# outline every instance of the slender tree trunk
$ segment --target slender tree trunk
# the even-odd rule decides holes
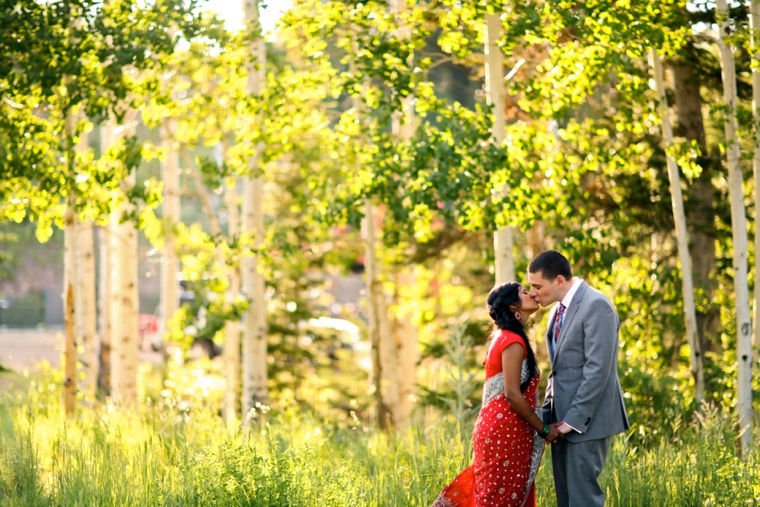
[[[395,280],[396,284],[394,307],[395,324],[393,328],[393,342],[397,351],[397,371],[399,400],[396,415],[396,425],[400,430],[408,427],[415,401],[417,378],[417,363],[419,359],[418,331],[414,321],[414,302],[408,295],[416,283],[416,279],[413,266],[404,266],[396,268]],[[410,96],[403,100],[402,109],[393,119],[393,131],[403,143],[408,143],[412,136],[414,119],[412,97]],[[391,0],[390,5],[391,12],[403,15],[407,10],[407,0]],[[409,38],[410,27],[401,22],[397,37],[404,39]]]
[[[244,316],[243,359],[243,402],[244,424],[249,424],[251,411],[257,404],[268,405],[269,401],[267,382],[267,333],[265,287],[263,275],[259,270],[258,259],[254,256],[247,256],[243,262],[243,286],[249,305]],[[263,148],[257,145],[257,155],[250,160],[250,174],[244,181],[243,223],[242,232],[255,235],[254,245],[257,250],[263,245],[264,228],[263,211],[263,194],[264,180],[260,173],[260,154]],[[260,35],[252,44],[252,50],[256,62],[248,65],[247,92],[255,96],[260,95],[265,79],[265,49],[263,40]],[[245,0],[245,22],[260,33],[258,0]]]
[[[741,449],[744,456],[749,452],[751,440],[751,422],[753,411],[752,405],[751,374],[752,362],[750,310],[749,303],[746,218],[742,185],[742,171],[740,165],[740,147],[736,132],[737,128],[736,111],[737,103],[734,55],[724,39],[730,32],[730,27],[726,0],[717,0],[717,17],[722,20],[718,43],[721,59],[725,106],[726,110],[724,122],[727,150],[728,172],[728,181],[731,204],[736,318],[737,340],[737,406]]]
[[[164,146],[167,151],[167,156],[162,165],[162,174],[164,186],[163,201],[164,249],[161,268],[162,277],[161,282],[161,291],[162,327],[161,332],[162,336],[166,336],[169,322],[176,312],[179,306],[178,285],[177,274],[179,266],[176,250],[175,229],[180,219],[180,188],[179,155],[171,136],[164,134]],[[168,120],[170,124],[168,130],[173,133],[172,120]]]
[[[180,150],[181,156],[195,184],[197,195],[201,201],[203,210],[209,223],[213,235],[217,235],[221,233],[221,228],[209,195],[205,185],[199,167],[198,169],[186,150],[183,146]]]
[[[364,244],[364,254],[369,312],[368,332],[371,346],[372,369],[370,382],[373,388],[375,399],[375,418],[379,428],[386,430],[396,426],[399,403],[398,364],[398,350],[395,343],[383,286],[382,267],[377,256],[377,247],[382,231],[376,216],[377,208],[371,199],[365,199],[365,211],[362,226],[362,236]],[[355,96],[352,100],[358,121],[365,124],[364,105],[360,97]]]
[[[98,303],[99,311],[99,328],[100,348],[99,355],[98,388],[110,396],[111,376],[111,278],[110,224],[99,228],[99,299]]]
[[[226,368],[225,413],[225,419],[229,428],[236,426],[239,403],[240,363],[240,325],[238,321],[229,320],[225,324],[225,335],[224,356]],[[228,236],[232,242],[239,234],[239,216],[236,185],[227,187],[226,194],[226,200],[228,219]],[[240,296],[240,278],[238,268],[234,266],[229,266],[229,275],[230,285],[227,299],[232,303]],[[226,141],[222,143],[222,160],[226,160],[227,146]]]
[[[77,280],[77,238],[78,226],[75,207],[76,197],[76,188],[72,184],[67,197],[67,207],[64,214],[64,292],[63,290],[65,335],[64,362],[63,403],[67,415],[73,415],[76,407],[77,382],[76,367],[77,361],[76,338],[77,310],[76,305],[77,299],[76,290],[78,285]],[[76,167],[75,162],[75,148],[73,143],[75,132],[75,118],[70,111],[66,113],[64,124],[64,133],[66,140],[66,159],[68,175],[73,181]]]
[[[370,199],[366,199],[362,234],[365,244],[365,257],[364,262],[366,271],[369,306],[369,331],[373,361],[372,380],[376,404],[376,416],[378,426],[383,429],[389,429],[395,424],[394,401],[398,402],[398,391],[396,361],[396,355],[391,353],[389,345],[392,341],[383,285],[380,275],[380,266],[377,257],[377,230],[375,214],[376,210],[375,206]]]
[[[415,405],[417,391],[416,387],[417,379],[417,363],[419,359],[418,330],[414,322],[414,314],[417,306],[408,293],[414,288],[416,281],[413,266],[402,270],[396,275],[397,303],[403,309],[396,308],[397,314],[394,337],[394,342],[398,351],[398,380],[399,402],[397,414],[397,428],[402,429],[409,427],[412,412]]]
[[[137,401],[138,321],[139,303],[137,281],[138,253],[137,234],[134,222],[130,220],[120,223],[123,215],[131,211],[132,205],[125,201],[118,212],[113,215],[111,248],[112,256],[112,305],[112,368],[111,389],[112,397],[120,402],[130,404]],[[124,183],[126,188],[134,187],[136,179],[133,170]]]
[[[111,319],[112,303],[111,282],[112,278],[111,259],[111,225],[110,223],[99,228],[99,299],[98,303],[99,311],[99,329],[100,344],[98,385],[99,389],[110,395],[111,389]],[[111,144],[113,135],[113,125],[111,120],[107,120],[100,128],[101,136],[101,155],[105,154]]]
[[[77,309],[76,320],[76,336],[79,361],[82,365],[82,390],[88,395],[94,395],[97,382],[97,360],[96,323],[97,316],[96,295],[95,259],[93,229],[93,223],[89,221],[77,224],[76,267],[75,305]],[[80,132],[77,150],[85,153],[88,149],[88,135]]]
[[[82,389],[89,395],[93,395],[97,384],[97,368],[98,370],[96,331],[97,316],[96,295],[95,260],[93,228],[92,222],[84,222],[77,225],[77,269],[78,273],[77,278],[78,285],[76,290],[77,298],[76,306],[78,310],[77,337],[80,352],[79,359],[83,367]]]
[[[76,216],[73,206],[69,203],[64,216],[64,290],[63,294],[64,304],[65,343],[64,352],[64,367],[63,402],[66,414],[73,415],[75,411],[77,390],[76,367],[77,360],[75,327],[76,319],[75,295],[76,267]]]
[[[753,160],[754,193],[755,211],[755,267],[754,304],[754,347],[760,349],[760,107],[760,71],[754,66],[752,72],[753,100],[753,110],[755,141]],[[750,6],[750,26],[751,34],[750,39],[754,62],[760,61],[760,2],[753,0]]]
[[[692,280],[691,260],[688,245],[688,241],[683,199],[681,188],[680,172],[677,163],[667,151],[673,144],[673,139],[665,90],[662,65],[657,50],[653,48],[651,52],[655,81],[655,86],[661,119],[662,132],[665,143],[668,172],[670,182],[672,203],[683,286],[683,295],[687,337],[690,349],[690,362],[691,372],[695,382],[695,401],[699,404],[704,398],[704,378],[702,357],[696,326],[696,313]]]
[[[485,46],[486,68],[485,90],[488,104],[493,106],[494,120],[492,130],[493,141],[499,144],[503,143],[505,136],[504,94],[503,53],[498,44],[502,29],[501,20],[498,14],[486,14],[486,42]],[[511,227],[496,230],[494,241],[495,271],[496,285],[515,280],[513,231]],[[500,192],[506,192],[510,189],[504,188]]]
[[[545,224],[543,221],[537,221],[527,230],[527,239],[529,255],[532,258],[545,250],[544,244]]]
[[[698,308],[708,308],[696,312],[698,337],[703,361],[709,361],[706,352],[720,353],[721,349],[720,330],[720,309],[712,303],[716,286],[715,273],[716,265],[714,191],[712,180],[714,162],[708,151],[705,134],[699,81],[693,69],[694,62],[693,47],[687,47],[687,58],[675,60],[671,66],[675,89],[675,103],[678,122],[676,130],[676,134],[691,142],[696,141],[702,154],[699,159],[702,170],[700,175],[692,181],[686,216],[689,227],[690,248],[694,287],[699,297]]]

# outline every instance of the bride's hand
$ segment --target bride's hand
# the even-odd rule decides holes
[[[557,425],[549,425],[549,433],[545,439],[547,443],[553,443],[560,438],[564,438],[564,434],[560,432]]]

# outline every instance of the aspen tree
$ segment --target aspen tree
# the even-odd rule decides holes
[[[384,429],[388,429],[396,423],[396,417],[394,411],[398,407],[399,397],[398,383],[397,356],[388,318],[388,311],[382,281],[380,277],[381,269],[377,255],[378,229],[376,215],[376,207],[370,199],[365,199],[365,214],[362,224],[362,238],[365,243],[364,260],[367,282],[367,292],[369,304],[369,331],[373,363],[372,378],[376,404],[376,417],[378,425]],[[361,101],[355,97],[355,103]]]
[[[486,66],[485,91],[488,104],[493,106],[493,116],[492,139],[499,144],[503,144],[505,137],[504,90],[503,60],[504,56],[498,42],[501,36],[502,24],[499,14],[486,14],[485,45]],[[496,231],[494,238],[495,277],[497,285],[515,280],[514,256],[513,251],[514,247],[513,232],[511,227],[505,227]],[[505,188],[500,191],[505,192],[509,190]]]
[[[760,283],[758,283],[760,271],[760,235],[758,227],[760,223],[760,104],[760,71],[755,64],[752,68],[752,77],[753,99],[752,104],[755,129],[753,164],[753,175],[755,187],[754,197],[755,207],[755,276],[756,282],[754,288],[754,348],[760,348]],[[750,44],[753,51],[753,63],[757,64],[760,60],[760,2],[752,0],[750,7]]]
[[[226,372],[226,385],[224,403],[225,419],[229,428],[233,428],[237,419],[238,407],[238,387],[240,379],[240,322],[230,319],[225,324],[224,356]],[[240,227],[240,217],[237,200],[236,186],[234,182],[227,186],[225,198],[227,208],[228,224],[228,236],[231,241],[238,236]],[[240,293],[240,278],[238,269],[234,266],[228,266],[229,283],[228,298],[231,304]],[[225,160],[227,155],[227,143],[224,139],[221,144],[222,148],[221,160]],[[225,262],[222,266],[229,265]]]
[[[364,243],[364,264],[366,276],[367,297],[369,306],[368,331],[370,340],[372,365],[371,380],[375,398],[375,420],[381,429],[391,429],[397,422],[397,413],[400,401],[399,394],[398,367],[398,349],[394,340],[383,283],[382,268],[377,251],[382,229],[377,213],[377,207],[371,198],[364,198],[364,217],[361,224],[361,236]],[[357,120],[362,127],[366,124],[364,104],[360,96],[353,96],[352,103]],[[360,135],[360,142],[366,142],[363,131]],[[354,63],[351,62],[352,69],[355,73]],[[366,86],[362,85],[362,94]]]
[[[244,422],[249,423],[249,413],[257,404],[269,405],[269,398],[267,384],[267,333],[265,287],[263,275],[260,271],[257,256],[245,256],[243,263],[243,286],[249,305],[244,314],[243,349],[243,384],[242,403]],[[244,178],[243,218],[241,232],[254,235],[254,246],[257,250],[262,246],[264,233],[263,206],[263,193],[264,179],[261,174],[260,157],[263,148],[259,144],[256,148],[257,153],[250,160],[250,174]],[[259,34],[251,46],[255,61],[248,64],[247,90],[250,95],[259,96],[264,86],[266,58],[264,42],[260,33],[259,10],[258,0],[244,0],[244,19],[247,26]]]
[[[691,373],[695,380],[695,401],[699,404],[704,398],[704,387],[703,356],[700,349],[700,342],[697,331],[696,316],[690,253],[688,247],[689,242],[685,216],[679,168],[674,158],[667,152],[673,145],[673,136],[668,111],[668,107],[664,84],[662,63],[656,49],[652,48],[651,53],[652,64],[655,80],[655,88],[661,120],[661,127],[666,149],[667,163],[671,192],[671,198],[674,216],[679,257],[681,268],[687,338],[690,349],[690,359]]]
[[[73,415],[76,407],[77,381],[76,367],[77,362],[76,336],[78,315],[77,300],[77,242],[78,222],[76,214],[76,185],[70,182],[66,201],[66,208],[64,214],[64,287],[63,295],[64,303],[64,324],[65,328],[63,402],[66,415]],[[71,182],[76,180],[76,149],[74,144],[76,132],[76,117],[69,104],[69,109],[64,111],[64,123],[66,176]],[[62,95],[69,98],[75,85],[74,79],[70,76],[63,76],[62,83]],[[74,28],[79,23],[72,8],[69,28]],[[71,43],[76,43],[73,37],[69,37]]]
[[[83,369],[82,389],[92,394],[97,384],[97,374],[98,368],[96,335],[97,329],[97,314],[96,291],[95,260],[93,225],[91,221],[78,223],[77,232],[77,302],[78,314],[76,335],[80,352],[79,359]]]
[[[733,52],[726,40],[731,31],[726,0],[717,0],[716,14],[720,23],[718,46],[720,51],[724,94],[724,127],[725,131],[732,229],[737,343],[737,404],[740,446],[744,456],[749,452],[751,439],[752,400],[751,379],[752,358],[750,309],[749,302],[746,215],[743,199],[743,181],[740,163],[740,149],[737,128],[736,110],[737,102],[735,64]]]
[[[161,265],[161,291],[160,298],[161,302],[162,324],[161,333],[163,337],[167,334],[169,322],[179,307],[178,284],[177,273],[179,269],[179,264],[176,250],[175,229],[180,220],[180,185],[179,156],[174,140],[170,135],[164,134],[163,139],[163,144],[166,151],[166,159],[162,162],[163,200],[164,248]],[[175,130],[172,124],[174,120],[168,119],[169,126],[167,130],[171,132]]]
[[[76,320],[75,293],[76,263],[76,214],[72,203],[73,199],[70,195],[66,210],[64,214],[64,289],[63,293],[64,307],[64,325],[65,329],[64,361],[63,403],[66,414],[73,415],[75,411],[77,386],[76,371],[76,364],[77,363],[75,325]],[[73,129],[71,127],[72,119],[66,118],[66,134],[72,133]]]
[[[82,389],[89,395],[93,395],[97,384],[97,373],[98,369],[96,336],[97,326],[95,259],[93,225],[90,220],[77,224],[76,269],[76,306],[77,310],[76,321],[76,337],[80,351],[78,355],[82,368]],[[88,149],[88,137],[87,133],[81,133],[78,149],[81,153]]]
[[[138,319],[139,305],[137,281],[138,254],[137,233],[134,221],[122,219],[123,215],[132,211],[132,204],[124,200],[119,210],[112,216],[111,228],[112,280],[112,304],[111,317],[112,321],[111,390],[112,397],[123,403],[135,403],[137,396],[138,336]],[[136,124],[129,115],[125,120],[125,124],[115,129],[115,134],[126,135]],[[133,169],[123,183],[125,189],[135,186],[135,173]]]
[[[414,303],[406,293],[416,284],[416,278],[414,272],[414,266],[399,267],[394,277],[396,286],[396,310],[394,332],[394,341],[397,351],[399,404],[396,416],[396,425],[402,429],[408,426],[414,405],[417,379],[417,363],[419,359],[418,330],[413,321],[414,314],[412,310]],[[409,142],[412,136],[413,119],[413,110],[412,97],[408,96],[402,102],[402,110],[393,117],[393,133],[398,136],[402,142]],[[407,0],[391,0],[390,4],[391,12],[403,15],[407,10]],[[397,32],[397,36],[403,39],[409,39],[409,27],[402,23]],[[406,307],[399,311],[400,304]]]
[[[99,356],[98,387],[110,395],[111,377],[111,326],[112,296],[111,289],[112,285],[111,252],[111,218],[108,223],[100,227],[98,236],[99,246],[99,298],[98,302],[99,318],[99,335],[100,347]],[[109,118],[100,126],[101,154],[105,154],[111,144],[113,136],[113,124]]]

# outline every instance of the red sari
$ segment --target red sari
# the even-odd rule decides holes
[[[521,374],[521,383],[528,379],[527,350],[521,337],[513,332],[501,331],[495,334],[488,351],[486,362],[486,381],[483,391],[483,401],[473,434],[474,460],[472,465],[466,469],[447,486],[431,507],[536,507],[534,481],[544,449],[544,441],[530,425],[518,415],[508,403],[504,394],[504,385],[501,356],[505,348],[514,343],[519,343],[525,348]],[[537,387],[540,377],[536,373],[523,394],[535,412],[538,401]]]

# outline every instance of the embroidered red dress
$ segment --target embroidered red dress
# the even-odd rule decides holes
[[[499,331],[493,339],[488,351],[486,362],[486,380],[483,391],[483,401],[473,434],[474,460],[472,465],[466,469],[449,484],[435,501],[432,507],[536,507],[534,481],[544,449],[544,440],[537,434],[536,430],[520,417],[508,403],[504,394],[504,385],[501,356],[505,348],[514,343],[519,343],[525,348],[521,374],[521,383],[528,379],[527,350],[521,337],[513,332]],[[536,373],[523,394],[535,412],[538,401],[537,387],[540,377]]]

